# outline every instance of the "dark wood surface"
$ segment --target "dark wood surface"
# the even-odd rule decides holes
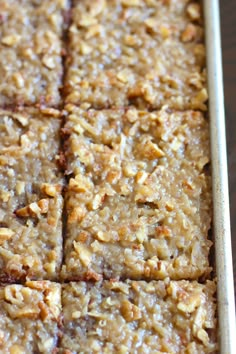
[[[224,76],[225,98],[225,103],[226,119],[228,154],[229,178],[230,195],[231,217],[232,245],[233,247],[234,269],[235,275],[236,278],[236,0],[220,0],[221,8],[221,21],[222,37],[223,59]]]

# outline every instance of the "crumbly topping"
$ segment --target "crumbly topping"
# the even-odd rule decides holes
[[[63,277],[72,280],[74,276],[84,279],[91,270],[104,278],[118,277],[162,279],[168,275],[175,279],[186,278],[194,278],[209,272],[208,254],[211,243],[207,238],[210,222],[210,213],[211,205],[209,177],[204,173],[204,167],[209,161],[208,123],[200,112],[190,111],[183,112],[171,111],[166,107],[159,111],[148,112],[130,108],[125,110],[119,109],[97,111],[90,109],[86,110],[69,105],[67,109],[69,114],[65,128],[68,136],[66,155],[68,162],[67,173],[71,174],[66,195],[67,225],[67,237],[65,245],[65,264],[62,270]]]
[[[34,281],[30,281],[23,285],[18,284],[2,286],[0,290],[0,349],[2,352],[12,354],[40,352],[45,354],[51,352],[55,348],[57,341],[58,323],[61,312],[61,285],[45,281],[38,282]]]
[[[113,352],[126,353],[137,353],[141,350],[151,354],[156,351],[168,353],[184,352],[188,353],[199,352],[214,352],[216,348],[215,338],[208,333],[216,327],[215,311],[216,307],[213,296],[216,290],[215,283],[209,281],[204,285],[194,282],[181,281],[177,282],[167,280],[163,281],[146,283],[141,281],[131,281],[121,282],[113,281],[94,284],[86,283],[70,283],[63,286],[62,297],[64,324],[64,334],[62,338],[61,347],[66,351],[87,353],[92,350],[98,353],[109,353]]]
[[[59,90],[61,85],[62,71],[62,37],[64,26],[63,12],[68,8],[68,0],[62,1],[56,0],[49,3],[25,0],[21,1],[3,0],[1,4],[0,43],[1,54],[0,69],[1,78],[0,91],[0,105],[33,105],[37,103],[53,106],[58,105],[61,101]]]
[[[164,103],[175,109],[197,109],[206,110],[207,95],[200,94],[206,90],[205,59],[205,52],[203,41],[202,13],[199,4],[188,0],[154,1],[128,1],[116,0],[106,1],[84,0],[75,2],[72,12],[72,21],[69,31],[69,54],[66,64],[67,71],[65,85],[66,102],[80,104],[86,102],[90,103],[93,108],[121,107],[133,104],[140,108],[160,108]],[[193,76],[198,79],[192,81]]]
[[[59,137],[60,121],[54,109],[44,113],[32,108],[28,108],[21,111],[13,112],[1,110],[0,115],[0,280],[13,282],[28,279],[57,279],[62,256],[62,217],[63,199],[61,195],[63,180],[62,175],[59,173],[56,158],[59,148]]]

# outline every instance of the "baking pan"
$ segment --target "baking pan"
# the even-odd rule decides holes
[[[218,316],[219,322],[219,341],[221,354],[236,354],[236,337],[235,314],[234,289],[232,257],[229,205],[228,182],[225,125],[223,84],[221,44],[219,6],[219,0],[203,0],[206,38],[208,82],[210,123],[211,149],[213,197],[213,230],[215,249],[216,272],[218,285],[217,286]]]

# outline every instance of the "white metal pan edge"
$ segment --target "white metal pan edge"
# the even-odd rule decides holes
[[[215,246],[216,266],[216,271],[218,283],[217,288],[218,313],[220,354],[236,354],[236,336],[235,313],[234,289],[231,238],[230,223],[228,181],[227,162],[225,127],[224,99],[223,88],[222,62],[220,24],[219,0],[203,0],[204,10],[206,38],[209,104],[211,139],[211,152],[213,191],[213,229]]]

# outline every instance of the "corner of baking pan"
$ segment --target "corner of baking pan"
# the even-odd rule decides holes
[[[217,285],[218,317],[220,352],[222,354],[236,354],[236,336],[235,313],[234,287],[233,274],[230,220],[228,181],[226,144],[225,123],[224,98],[223,87],[222,60],[219,0],[203,0],[205,24],[207,59],[207,67],[209,98],[210,127],[211,147],[212,176],[213,206],[213,230],[215,246]]]

